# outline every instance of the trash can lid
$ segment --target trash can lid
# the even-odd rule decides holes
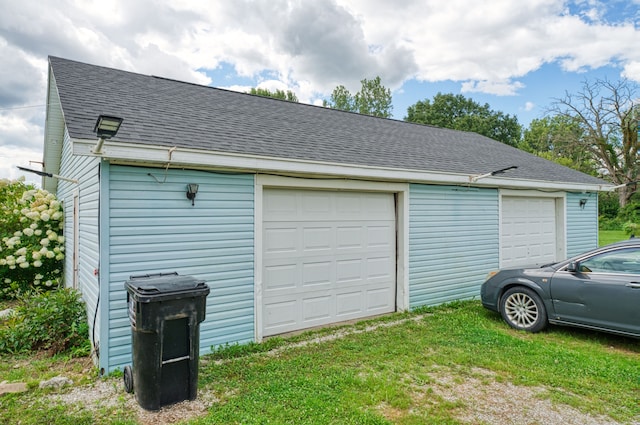
[[[141,302],[150,301],[157,297],[164,299],[173,298],[181,298],[187,296],[199,296],[209,294],[209,289],[204,280],[199,280],[192,276],[181,276],[175,273],[164,273],[140,275],[130,276],[130,280],[125,282],[125,288]]]

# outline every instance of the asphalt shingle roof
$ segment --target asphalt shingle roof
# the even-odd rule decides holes
[[[66,124],[71,137],[78,139],[95,139],[94,126],[98,115],[105,114],[124,117],[123,124],[114,141],[159,146],[191,148],[212,151],[326,162],[433,172],[480,174],[515,165],[518,169],[509,171],[508,177],[535,180],[585,184],[603,184],[601,180],[546,160],[477,134],[367,116],[298,103],[289,102],[87,64],[55,57],[49,57],[52,71],[58,90]]]

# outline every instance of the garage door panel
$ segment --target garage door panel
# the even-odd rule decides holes
[[[277,227],[273,228],[269,228],[265,229],[265,240],[264,238],[265,253],[269,254],[276,253],[289,253],[297,251],[297,229],[290,227],[285,228],[281,227]]]
[[[265,208],[263,219],[264,245],[263,250],[263,335],[269,335],[387,312],[395,311],[395,202],[392,194],[265,189],[263,196]],[[286,208],[278,207],[272,200],[286,200]],[[292,205],[297,206],[294,212],[287,208]],[[281,234],[285,240],[277,240]],[[275,311],[282,308],[285,312]]]
[[[302,227],[303,241],[302,249],[306,251],[331,250],[333,245],[332,237],[334,233],[332,227],[315,227],[311,228],[307,227]]]
[[[370,281],[376,279],[388,279],[392,278],[395,271],[395,260],[387,256],[383,257],[375,257],[367,259],[366,272],[366,278]]]
[[[264,288],[265,292],[269,292],[274,290],[291,289],[295,288],[298,281],[299,281],[298,276],[299,275],[296,264],[275,264],[264,267],[264,279],[265,283]]]
[[[302,321],[307,324],[330,319],[332,315],[332,309],[333,301],[332,296],[328,295],[319,295],[321,296],[304,297],[302,301]]]
[[[380,310],[386,310],[389,306],[389,301],[393,295],[388,287],[383,287],[376,289],[372,289],[367,292],[367,310],[371,311]]]
[[[331,285],[333,278],[333,261],[319,261],[317,262],[306,262],[302,264],[302,277],[301,282],[303,287],[315,286],[316,287],[320,285]]]
[[[337,225],[336,230],[336,248],[340,250],[353,249],[360,249],[364,248],[364,245],[366,228],[362,226],[347,226]]]

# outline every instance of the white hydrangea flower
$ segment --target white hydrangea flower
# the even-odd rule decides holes
[[[48,238],[45,238],[41,240],[40,243],[42,246],[47,247],[49,245],[50,241]]]
[[[19,267],[25,269],[29,267],[29,263],[25,261],[26,262],[19,263]]]
[[[38,260],[37,260],[33,262],[33,266],[37,268],[41,267],[42,266],[42,262]]]
[[[50,215],[45,212],[43,212],[40,216],[41,220],[46,222],[50,220]]]
[[[33,236],[34,232],[35,231],[31,228],[27,228],[23,230],[23,232],[27,237]]]
[[[40,229],[38,229],[34,231],[34,234],[37,236],[41,236],[42,234],[42,230]]]

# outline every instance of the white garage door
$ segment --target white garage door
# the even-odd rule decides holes
[[[555,198],[510,197],[502,197],[501,266],[506,267],[528,265],[540,265],[556,261],[556,219]]]
[[[320,325],[395,311],[396,278],[395,207],[393,194],[277,189],[265,189],[263,193],[263,261],[262,308],[263,335],[267,336]]]

